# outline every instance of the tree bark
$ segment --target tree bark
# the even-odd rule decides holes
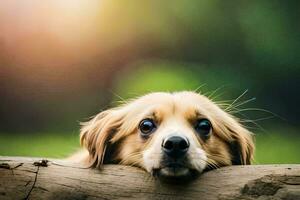
[[[106,165],[100,170],[86,168],[80,165],[61,160],[17,157],[0,157],[0,199],[53,199],[57,200],[62,199],[168,199],[246,199],[300,199],[300,164],[280,165],[261,165],[233,166],[225,167],[207,172],[192,181],[163,182],[154,178],[141,169],[133,167],[118,165]]]

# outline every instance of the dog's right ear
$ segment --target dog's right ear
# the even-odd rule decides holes
[[[111,109],[102,112],[98,114],[89,121],[80,124],[82,125],[80,136],[80,141],[81,145],[87,149],[89,153],[88,163],[90,167],[100,167],[103,163],[106,149],[109,144],[111,139],[123,122],[124,115],[121,114],[119,110],[115,109]]]

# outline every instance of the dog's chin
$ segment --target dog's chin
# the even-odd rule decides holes
[[[158,179],[167,180],[172,180],[179,179],[177,180],[185,179],[189,179],[191,180],[197,177],[200,173],[193,169],[191,169],[187,167],[179,165],[168,165],[170,166],[165,166],[160,168],[154,169],[152,170],[153,174],[153,176],[160,178]]]
[[[190,170],[188,168],[182,167],[164,167],[159,170],[159,176],[166,177],[175,177],[173,178],[180,177],[184,177],[190,175]]]

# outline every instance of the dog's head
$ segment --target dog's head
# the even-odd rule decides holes
[[[196,172],[200,173],[204,170],[229,165],[246,164],[250,164],[253,154],[254,147],[252,139],[251,133],[240,124],[237,119],[224,111],[220,107],[204,96],[193,92],[178,92],[176,93],[153,93],[143,96],[117,108],[104,111],[97,115],[91,120],[83,124],[81,132],[81,143],[89,152],[89,164],[95,167],[99,167],[104,163],[117,163],[136,166],[143,168],[152,174],[164,177],[186,177]]]

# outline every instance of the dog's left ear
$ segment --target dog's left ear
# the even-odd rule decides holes
[[[217,128],[224,134],[221,134],[221,137],[223,137],[227,143],[229,147],[231,154],[231,161],[233,165],[248,165],[252,162],[254,154],[254,148],[253,133],[252,133],[240,124],[237,119],[232,116],[225,114],[227,115],[221,118],[222,123],[220,123],[221,125]]]
[[[238,122],[237,123],[236,119],[234,123],[227,124],[227,128],[230,133],[231,137],[231,141],[229,143],[230,150],[232,155],[232,164],[235,165],[248,165],[252,163],[254,153],[254,149],[253,134],[244,127]]]
[[[229,143],[232,156],[232,164],[235,165],[250,165],[253,159],[254,149],[254,145],[252,137],[252,133],[247,130],[244,128],[240,128],[237,130],[232,130],[233,132],[233,141]]]
[[[89,153],[88,163],[90,167],[100,167],[103,163],[106,151],[111,139],[115,134],[118,130],[122,124],[124,119],[124,116],[120,110],[121,109],[111,109],[102,112],[98,114],[89,121],[87,122],[81,123],[82,126],[80,135],[80,139],[81,145],[87,149]]]

